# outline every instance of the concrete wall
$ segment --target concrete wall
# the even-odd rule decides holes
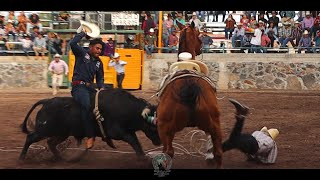
[[[316,90],[320,89],[320,54],[249,54],[235,53],[227,54],[215,53],[211,53],[198,56],[197,59],[202,61],[208,65],[210,72],[209,76],[217,80],[219,89],[277,89],[300,90]],[[145,59],[145,66],[143,87],[153,89],[157,89],[162,79],[168,72],[168,67],[177,60],[177,54],[155,54],[153,60]]]
[[[300,90],[316,90],[320,89],[320,54],[251,54],[233,53],[229,54],[215,53],[211,53],[197,56],[197,58],[207,64],[210,72],[209,76],[217,81],[218,89],[277,89]],[[23,56],[19,57],[2,56],[0,59],[0,89],[4,89],[21,87],[32,88],[44,88],[48,87],[47,76],[47,68],[48,64],[47,60],[39,60],[27,59]],[[153,60],[145,59],[143,77],[143,89],[150,89],[157,90],[160,83],[163,77],[168,74],[168,69],[171,64],[177,60],[177,54],[154,54]]]

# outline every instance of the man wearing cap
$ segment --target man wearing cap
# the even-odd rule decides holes
[[[147,58],[152,58],[152,54],[154,50],[157,46],[156,47],[157,38],[154,33],[154,29],[152,27],[149,31],[151,32],[149,34],[145,36],[145,48],[147,56]]]
[[[202,52],[207,53],[209,53],[210,47],[211,44],[212,46],[213,42],[212,37],[207,34],[207,30],[205,29],[204,29],[202,34],[201,34],[199,38],[201,39],[203,46],[204,51]]]
[[[110,61],[108,65],[110,67],[114,67],[117,75],[117,82],[118,88],[122,89],[122,83],[125,76],[125,68],[124,66],[128,63],[122,60],[120,60],[120,56],[119,53],[115,53],[113,59],[111,60]]]
[[[96,78],[96,82],[98,89],[104,89],[104,77],[103,64],[99,56],[101,56],[105,45],[101,38],[96,38],[95,34],[99,35],[100,31],[96,33],[98,30],[94,27],[90,28],[93,32],[86,32],[82,24],[77,30],[77,34],[71,39],[69,43],[72,51],[75,56],[75,62],[73,75],[72,80],[72,89],[71,94],[75,100],[81,105],[81,119],[83,122],[85,128],[85,132],[87,139],[86,146],[87,150],[93,147],[95,138],[94,121],[92,113],[90,110],[91,106],[90,100],[90,96],[96,92],[96,90],[93,86],[94,78]],[[87,37],[87,35],[95,39],[90,40],[89,48],[85,49],[78,44],[82,38]],[[89,23],[88,26],[92,26]]]
[[[110,57],[110,59],[112,58],[115,52],[115,44],[111,36],[110,35],[108,41],[105,45],[105,48],[104,55]]]
[[[48,69],[52,74],[52,83],[53,95],[55,95],[58,93],[60,86],[62,86],[63,79],[63,75],[67,76],[69,71],[68,69],[68,65],[64,61],[60,59],[62,57],[58,54],[55,54],[54,56],[54,60],[50,62]]]
[[[190,25],[192,21],[193,21],[195,25],[195,29],[196,27],[199,31],[201,29],[202,25],[201,21],[198,19],[196,12],[193,12],[192,15],[192,17],[189,21]]]
[[[224,141],[222,146],[223,152],[225,152],[233,149],[237,149],[246,154],[249,160],[255,160],[255,161],[267,164],[271,164],[275,163],[278,154],[277,145],[274,139],[279,135],[279,131],[276,129],[267,129],[267,127],[263,127],[260,131],[255,131],[251,134],[241,133],[243,127],[244,121],[249,111],[248,107],[241,104],[237,101],[233,99],[228,100],[234,105],[236,109],[236,113],[235,118],[236,118],[236,122],[228,140]],[[212,142],[210,141],[211,137],[209,135],[208,139],[206,159],[213,158],[212,153],[211,155],[212,149]]]

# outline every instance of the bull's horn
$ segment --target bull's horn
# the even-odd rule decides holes
[[[147,107],[145,107],[142,112],[141,115],[144,119],[146,119],[150,113],[152,111]]]

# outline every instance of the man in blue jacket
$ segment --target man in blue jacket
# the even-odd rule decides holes
[[[93,147],[95,138],[95,131],[94,133],[95,122],[92,117],[90,110],[90,94],[97,92],[93,86],[94,77],[96,76],[96,82],[98,89],[104,89],[104,75],[103,66],[102,62],[99,57],[103,51],[104,43],[101,39],[95,38],[97,39],[90,40],[89,48],[85,49],[78,44],[83,37],[86,37],[87,33],[84,31],[82,26],[80,26],[77,33],[74,37],[70,42],[70,46],[72,51],[75,56],[75,62],[73,75],[72,82],[72,89],[71,93],[73,97],[81,106],[81,117],[84,124],[86,137],[88,138],[86,144],[86,148],[89,149]]]

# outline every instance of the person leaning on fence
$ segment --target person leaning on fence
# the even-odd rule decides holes
[[[312,48],[312,42],[309,32],[306,30],[305,30],[302,37],[298,43],[298,53],[301,53],[301,50],[304,49],[309,53],[311,52]]]
[[[114,67],[117,75],[117,80],[118,88],[122,89],[122,83],[125,76],[125,68],[124,66],[128,63],[122,60],[120,60],[120,56],[119,53],[115,53],[112,61],[111,59],[108,65],[108,66],[113,67]]]
[[[64,75],[67,76],[69,71],[68,66],[64,61],[60,59],[62,57],[58,54],[55,54],[54,56],[54,60],[50,62],[48,69],[52,74],[52,85],[53,95],[56,95],[58,92],[60,87],[62,86]]]
[[[91,40],[88,49],[85,49],[78,44],[82,38],[87,37],[87,34],[92,33],[86,31],[82,24],[77,30],[77,34],[71,39],[69,43],[72,51],[75,56],[75,62],[73,75],[72,80],[72,89],[71,94],[74,99],[81,105],[81,118],[84,124],[86,137],[88,138],[86,142],[86,148],[89,149],[94,146],[95,136],[94,121],[92,113],[90,110],[91,106],[90,99],[90,95],[96,93],[96,90],[93,86],[94,77],[96,77],[96,83],[99,90],[104,89],[104,77],[103,64],[99,56],[101,56],[105,45],[101,38],[95,38]]]
[[[211,44],[212,46],[213,42],[212,37],[207,34],[207,30],[205,29],[204,29],[202,34],[200,36],[201,42],[202,40],[203,48],[203,52],[205,53],[209,53],[210,47]]]

